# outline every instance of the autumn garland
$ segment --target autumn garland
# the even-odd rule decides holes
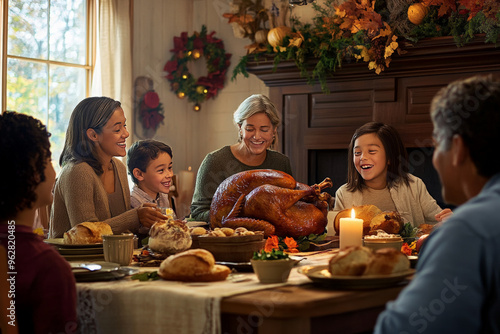
[[[485,34],[485,43],[497,43],[500,36],[500,3],[496,0],[417,0],[411,1],[413,5],[420,4],[427,8],[421,24],[410,23],[407,14],[410,3],[400,8],[397,16],[390,15],[386,0],[346,0],[339,5],[333,0],[325,0],[324,6],[312,4],[317,14],[312,24],[294,21],[294,33],[284,38],[276,51],[268,43],[267,51],[244,55],[234,69],[232,79],[241,74],[247,77],[247,62],[252,59],[258,62],[260,57],[266,58],[273,54],[275,65],[285,60],[293,60],[303,76],[307,78],[310,84],[320,83],[323,91],[328,92],[326,80],[336,69],[349,62],[363,61],[368,63],[368,68],[378,74],[385,70],[389,66],[394,53],[401,54],[405,52],[405,42],[415,43],[422,38],[446,36],[453,36],[458,47],[465,44],[477,34]],[[310,59],[314,59],[314,68],[310,73]]]
[[[210,98],[214,98],[224,86],[225,79],[227,70],[230,64],[230,60],[231,54],[225,52],[223,40],[214,37],[215,31],[207,35],[207,28],[203,25],[200,33],[196,32],[192,35],[188,37],[187,32],[182,32],[180,37],[174,37],[174,49],[170,50],[174,54],[164,67],[164,71],[168,72],[167,78],[171,85],[171,89],[181,99],[187,97],[189,101],[195,103],[194,110],[200,110],[200,103]],[[203,55],[206,59],[207,75],[196,78],[191,74],[188,68],[188,63],[201,58]]]

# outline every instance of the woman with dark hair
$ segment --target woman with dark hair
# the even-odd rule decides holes
[[[13,283],[11,305],[15,306],[2,311],[10,325],[18,327],[19,333],[76,333],[76,292],[75,281],[69,265],[53,247],[43,242],[42,238],[34,233],[32,228],[36,210],[51,203],[52,199],[52,190],[55,180],[55,172],[52,165],[49,139],[50,135],[42,123],[30,116],[13,112],[4,112],[0,117],[0,157],[2,161],[0,171],[2,175],[9,175],[0,184],[0,243],[7,251],[9,282]]]
[[[421,179],[409,173],[408,158],[407,152],[397,130],[390,125],[374,122],[370,122],[357,129],[350,142],[348,154],[348,182],[339,188],[336,193],[335,200],[334,214],[349,207],[371,204],[376,206],[383,211],[398,211],[406,222],[410,222],[415,226],[425,223],[435,223],[444,219],[451,213],[450,209],[442,210],[428,192],[426,187]]]
[[[151,206],[155,206],[147,203],[135,209],[131,209],[130,196],[126,166],[115,157],[122,157],[126,155],[126,139],[129,135],[126,126],[126,118],[119,102],[107,97],[89,97],[80,102],[75,108],[71,116],[66,135],[65,144],[60,160],[62,169],[55,186],[53,203],[50,220],[50,238],[62,237],[65,231],[78,224],[84,222],[102,221],[110,225],[115,234],[126,231],[137,232],[141,225],[149,227],[159,220],[167,218]]]
[[[208,222],[212,199],[219,185],[228,177],[239,172],[257,169],[273,169],[285,172],[291,175],[292,171],[288,157],[271,149],[276,141],[277,131],[280,120],[277,110],[269,98],[261,94],[254,94],[244,100],[234,113],[233,118],[238,131],[238,142],[230,146],[225,146],[207,155],[203,161],[198,171],[194,193],[191,205],[191,217],[197,220]]]

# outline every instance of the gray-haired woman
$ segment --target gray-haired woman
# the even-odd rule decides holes
[[[277,130],[280,120],[277,110],[269,98],[261,94],[254,94],[243,101],[234,113],[234,122],[238,129],[238,142],[230,146],[226,146],[207,155],[203,161],[198,171],[195,189],[191,206],[191,217],[197,220],[209,222],[209,214],[211,202],[215,192],[220,184],[228,177],[239,172],[257,169],[272,169],[282,171],[291,175],[292,173],[289,159],[284,155],[271,149],[276,140]]]

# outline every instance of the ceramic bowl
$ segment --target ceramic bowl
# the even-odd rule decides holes
[[[287,281],[292,268],[300,261],[291,259],[273,260],[257,260],[251,259],[251,263],[254,270],[258,278],[261,283],[281,283]]]
[[[366,238],[365,236],[364,242],[364,246],[370,248],[374,251],[375,251],[382,248],[394,248],[400,251],[403,244],[403,240],[401,237],[379,238]]]

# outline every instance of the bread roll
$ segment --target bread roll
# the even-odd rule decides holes
[[[403,220],[401,216],[398,212],[394,211],[385,211],[378,214],[371,220],[370,227],[370,231],[382,230],[390,234],[398,234],[402,229],[404,225]]]
[[[149,248],[154,251],[166,254],[174,254],[185,250],[191,248],[192,241],[189,229],[184,222],[176,220],[169,220],[155,223],[151,228],[149,234],[150,235],[148,243]]]
[[[347,247],[339,252],[336,256],[332,257],[329,262],[329,270],[332,275],[347,276],[358,276],[362,275],[365,271],[370,261],[373,254],[370,248],[359,246],[350,246],[352,247]]]
[[[213,255],[208,251],[204,249],[192,249],[170,256],[161,263],[159,271],[159,276],[166,280],[172,280],[190,282],[204,282],[225,280],[231,271],[227,266],[220,265],[216,265]]]
[[[101,243],[103,242],[102,235],[113,234],[112,230],[109,224],[102,222],[84,222],[75,226],[68,231],[64,233],[63,239],[65,244],[88,244]]]
[[[373,255],[363,275],[387,275],[407,271],[410,267],[410,262],[407,256],[399,251],[393,248],[383,248],[376,251]]]
[[[382,212],[379,208],[374,205],[363,205],[359,206],[354,206],[355,214],[355,218],[363,219],[363,235],[369,234],[370,229],[370,224],[373,218],[377,215]],[[334,228],[338,235],[339,233],[339,228],[340,218],[347,218],[351,217],[351,208],[345,209],[339,212],[336,216],[334,222]]]

